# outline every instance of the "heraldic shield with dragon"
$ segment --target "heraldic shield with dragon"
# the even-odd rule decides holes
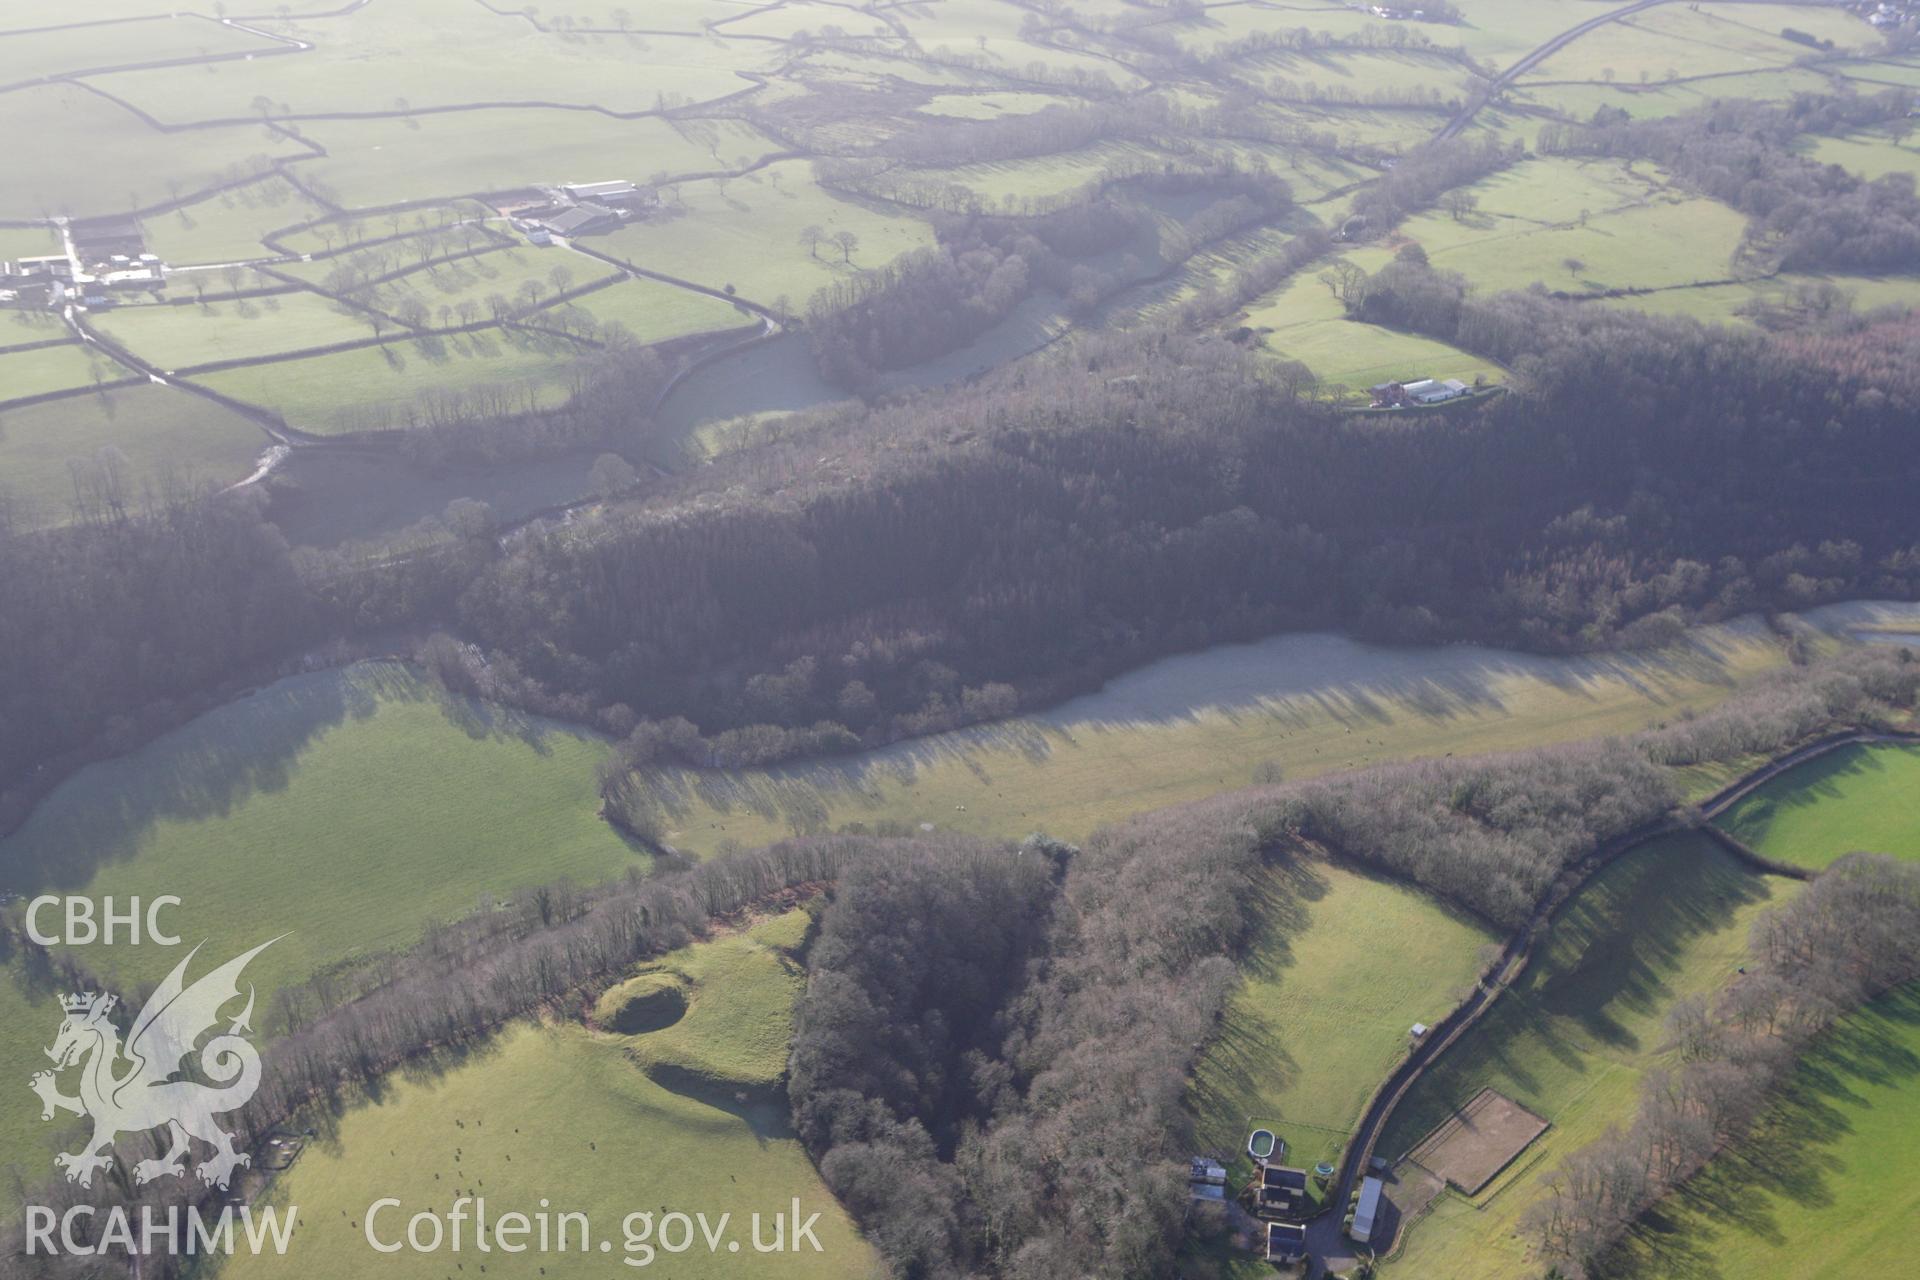
[[[198,946],[167,975],[134,1019],[124,1041],[109,1015],[118,1001],[115,995],[89,992],[63,997],[64,1020],[47,1054],[55,1068],[35,1073],[28,1083],[43,1102],[43,1121],[64,1110],[93,1120],[93,1134],[78,1152],[56,1154],[55,1163],[70,1181],[84,1187],[113,1159],[110,1150],[119,1134],[165,1129],[171,1146],[160,1158],[139,1160],[133,1171],[137,1183],[186,1174],[195,1139],[214,1149],[211,1155],[198,1161],[193,1172],[207,1185],[226,1189],[236,1169],[252,1162],[214,1118],[245,1106],[261,1082],[259,1051],[241,1034],[250,1030],[255,994],[249,984],[244,1008],[219,1032],[220,1011],[241,995],[239,980],[245,966],[278,938],[254,948],[187,985],[185,977]],[[77,1094],[61,1092],[59,1074],[78,1068]],[[190,1065],[204,1080],[185,1077]]]

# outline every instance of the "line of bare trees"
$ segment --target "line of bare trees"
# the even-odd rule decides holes
[[[1617,1244],[1639,1216],[1708,1163],[1715,1153],[1749,1134],[1798,1060],[1820,1033],[1876,996],[1920,978],[1920,867],[1882,855],[1855,852],[1836,862],[1804,892],[1760,917],[1751,938],[1753,963],[1713,998],[1691,997],[1677,1003],[1667,1021],[1668,1043],[1677,1065],[1648,1073],[1635,1119],[1572,1154],[1543,1179],[1543,1195],[1526,1213],[1525,1226],[1541,1252],[1570,1277],[1582,1276]]]

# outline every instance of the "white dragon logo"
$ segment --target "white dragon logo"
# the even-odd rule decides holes
[[[55,1163],[70,1181],[87,1188],[95,1172],[112,1163],[108,1150],[120,1133],[167,1128],[172,1145],[162,1158],[138,1161],[133,1171],[136,1184],[186,1173],[191,1137],[214,1147],[214,1153],[194,1170],[205,1184],[225,1189],[237,1167],[250,1165],[250,1156],[236,1150],[234,1140],[213,1118],[246,1105],[261,1081],[259,1053],[240,1033],[249,1029],[255,998],[249,985],[246,1006],[225,1031],[196,1049],[197,1041],[218,1023],[220,1009],[239,996],[238,979],[246,965],[277,938],[252,949],[187,986],[183,976],[198,947],[179,963],[149,998],[133,1022],[123,1050],[118,1031],[107,1016],[118,1001],[112,994],[86,993],[62,998],[66,1017],[48,1054],[56,1068],[34,1074],[29,1085],[43,1102],[43,1121],[63,1110],[94,1119],[93,1136],[78,1152],[56,1154]],[[81,1067],[78,1096],[60,1093],[55,1074],[77,1064]],[[191,1056],[213,1084],[175,1078]],[[129,1067],[117,1074],[123,1056]]]

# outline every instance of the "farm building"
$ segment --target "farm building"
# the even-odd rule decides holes
[[[618,225],[621,216],[610,208],[592,203],[584,203],[559,213],[542,217],[535,225],[554,235],[569,237],[609,230]]]
[[[1306,1229],[1302,1225],[1286,1223],[1270,1223],[1267,1227],[1266,1259],[1270,1262],[1285,1264],[1299,1261],[1306,1256]]]
[[[15,272],[22,277],[42,276],[64,280],[72,278],[73,270],[71,260],[63,254],[19,258],[15,264]]]
[[[1442,403],[1468,395],[1472,389],[1458,379],[1439,380],[1427,378],[1400,382],[1386,382],[1368,388],[1372,408],[1395,408],[1413,405],[1429,405]]]
[[[1427,379],[1406,384],[1403,389],[1407,399],[1413,403],[1424,405],[1442,403],[1468,394],[1469,388],[1465,383],[1455,379],[1444,380]]]
[[[1370,1240],[1378,1215],[1383,1192],[1383,1183],[1378,1177],[1366,1177],[1362,1183],[1359,1198],[1348,1234],[1355,1242],[1366,1243]]]
[[[562,185],[561,190],[568,198],[577,203],[594,203],[604,205],[624,205],[643,202],[648,197],[632,181],[617,180]]]

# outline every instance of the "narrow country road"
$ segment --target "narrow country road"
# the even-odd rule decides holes
[[[1470,100],[1462,110],[1435,135],[1434,141],[1442,141],[1456,137],[1469,125],[1479,110],[1523,75],[1532,70],[1576,39],[1600,27],[1646,10],[1666,4],[1672,0],[1638,0],[1632,4],[1610,11],[1557,35],[1522,58],[1494,79],[1483,93]]]

